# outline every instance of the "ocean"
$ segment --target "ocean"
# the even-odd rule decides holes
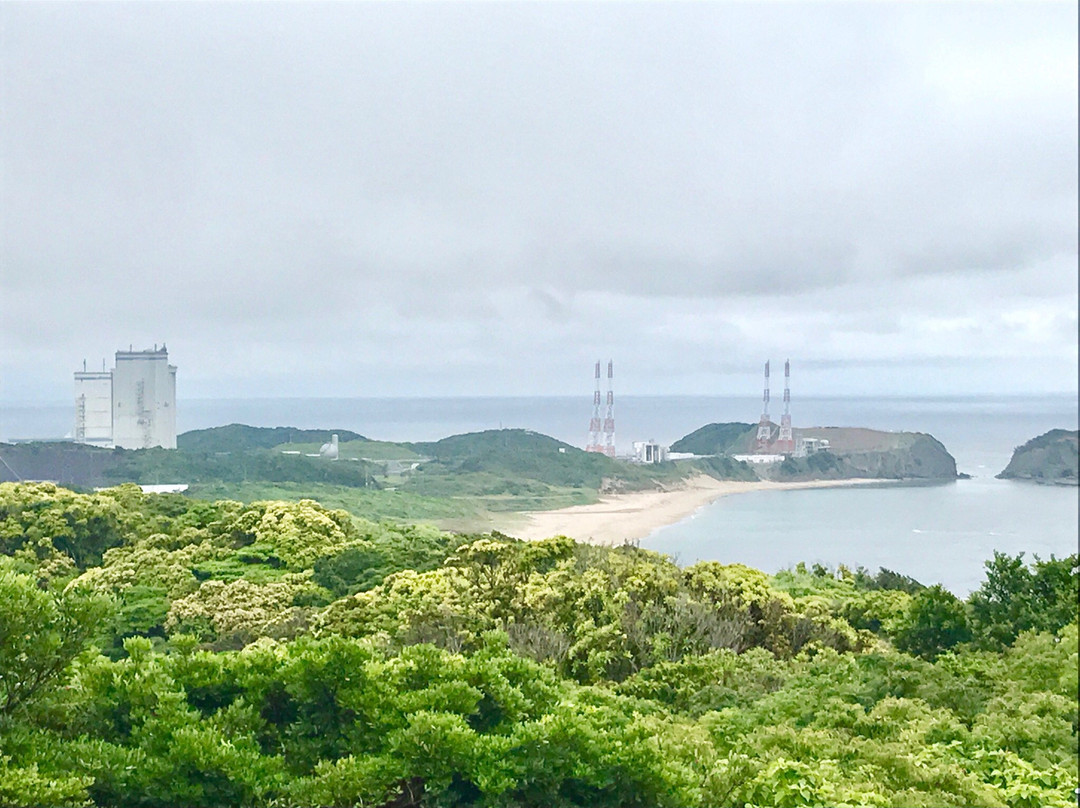
[[[1078,429],[1077,398],[1071,394],[1038,397],[874,398],[801,398],[791,402],[794,426],[850,426],[927,432],[940,439],[971,479],[937,485],[894,485],[756,493],[722,498],[680,523],[660,529],[641,543],[688,563],[701,559],[744,563],[771,572],[801,561],[892,569],[927,583],[942,583],[957,594],[966,594],[981,582],[983,563],[996,551],[1060,556],[1076,552],[1078,537],[1077,491],[993,479],[1007,463],[1014,447],[1052,428]],[[581,447],[586,443],[591,397],[262,399],[181,400],[178,405],[179,432],[233,423],[353,430],[376,440],[426,441],[464,432],[515,427],[531,429]],[[634,440],[652,439],[667,444],[709,422],[756,422],[761,402],[750,397],[626,396],[616,400],[617,448],[628,453]],[[60,403],[49,405],[0,405],[0,439],[59,438],[71,433],[74,406]]]

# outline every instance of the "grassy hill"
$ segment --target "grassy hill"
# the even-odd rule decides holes
[[[436,442],[409,444],[417,453],[430,458],[408,476],[403,490],[432,496],[484,498],[486,506],[493,510],[529,510],[560,507],[594,501],[599,492],[611,490],[636,490],[679,481],[692,473],[693,468],[669,463],[656,466],[640,466],[585,451],[545,435],[522,429],[503,429],[452,436]]]
[[[366,440],[363,436],[348,430],[316,430],[287,427],[256,427],[240,424],[231,424],[226,426],[183,432],[177,439],[177,449],[198,452],[236,452],[274,448],[286,443],[313,444],[315,452],[323,444],[330,441],[332,434],[338,434],[340,442]]]
[[[748,450],[747,441],[752,440],[757,425],[736,422],[708,424],[688,434],[671,445],[670,450],[674,452],[687,452],[700,455],[717,455],[740,452]]]
[[[631,466],[601,454],[587,452],[542,434],[522,429],[504,429],[451,436],[436,442],[410,444],[416,452],[432,459],[418,469],[425,474],[487,473],[510,477],[524,477],[552,485],[599,488],[605,478],[631,476]]]
[[[377,462],[408,462],[424,459],[408,444],[371,440],[364,438],[341,440],[341,433],[335,433],[339,435],[339,459],[344,460],[356,459]],[[316,453],[326,441],[306,443],[293,441],[275,446],[279,450],[298,451],[302,453]]]

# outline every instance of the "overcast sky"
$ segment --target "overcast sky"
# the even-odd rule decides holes
[[[77,4],[0,4],[0,272],[0,400],[65,401],[84,357],[92,368],[121,348],[167,342],[181,397],[590,394],[593,360],[614,357],[619,393],[755,394],[762,361],[792,359],[796,393],[943,394],[1077,390],[1077,4],[861,4],[345,4]]]

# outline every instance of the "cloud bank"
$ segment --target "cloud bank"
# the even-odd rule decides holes
[[[67,398],[71,371],[123,347],[166,341],[180,370],[181,396],[566,394],[589,388],[594,357],[615,357],[624,392],[726,394],[755,389],[761,361],[791,357],[807,393],[941,394],[1077,389],[1077,14],[1075,4],[716,4],[8,4],[0,48],[0,273],[0,399]]]

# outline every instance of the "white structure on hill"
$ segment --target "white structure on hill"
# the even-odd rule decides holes
[[[176,448],[176,367],[168,364],[167,348],[163,344],[160,349],[119,351],[115,354],[115,367],[111,372],[75,373],[76,397],[75,441],[101,446],[138,449],[155,447]]]
[[[339,438],[338,434],[332,434],[331,441],[322,445],[319,451],[319,456],[333,460],[337,460],[339,456]]]

